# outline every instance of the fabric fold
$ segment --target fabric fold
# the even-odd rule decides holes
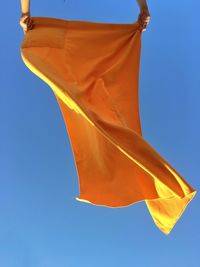
[[[80,196],[75,199],[92,204],[115,208],[128,206],[140,201],[145,201],[148,209],[157,227],[165,234],[169,234],[188,204],[196,194],[196,190],[186,182],[182,176],[143,138],[139,110],[139,74],[142,30],[138,22],[131,24],[118,24],[82,21],[77,21],[46,17],[33,17],[35,27],[26,33],[21,45],[21,54],[23,62],[31,71],[49,85],[53,91],[61,111],[70,141],[78,175]]]

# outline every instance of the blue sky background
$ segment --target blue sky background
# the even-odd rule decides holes
[[[166,267],[170,266],[199,267],[200,228],[200,196],[198,192],[168,236],[164,235],[155,225],[144,202],[140,202],[125,208],[114,209],[90,205],[74,200],[79,194],[78,181],[70,144],[58,104],[51,89],[25,66],[20,55],[20,46],[24,35],[19,23],[21,12],[20,1],[2,1],[1,6],[1,38],[0,47],[1,55],[0,120],[0,267],[131,267]],[[147,31],[143,32],[140,71],[140,112],[144,138],[199,192],[200,176],[199,170],[200,162],[200,90],[199,53],[200,41],[198,11],[200,7],[199,1],[172,1],[152,1],[148,1],[151,18]],[[85,0],[77,0],[35,1],[31,0],[31,16],[46,16],[66,19],[119,23],[132,23],[137,20],[139,10],[136,0],[103,0],[99,1]]]

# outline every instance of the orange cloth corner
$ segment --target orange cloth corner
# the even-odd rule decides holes
[[[36,75],[51,87],[59,104],[69,136],[76,165],[80,188],[80,196],[75,199],[97,205],[109,207],[121,207],[130,205],[140,201],[145,201],[152,217],[158,228],[166,234],[170,232],[190,201],[197,192],[181,176],[142,136],[139,111],[139,98],[138,89],[141,41],[142,31],[138,22],[131,24],[118,24],[69,20],[46,17],[33,17],[35,27],[26,33],[21,45],[21,56],[26,66]]]

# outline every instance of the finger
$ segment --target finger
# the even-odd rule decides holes
[[[140,20],[139,22],[143,28],[143,26],[147,23],[143,20]]]
[[[28,30],[33,29],[35,25],[34,24],[33,22],[32,24],[28,26]]]
[[[143,22],[140,20],[138,21],[141,27],[143,27]]]
[[[35,25],[34,22],[31,22],[30,27],[33,27]]]
[[[147,24],[145,23],[143,23],[142,26],[142,28],[146,28]]]
[[[33,29],[33,25],[32,25],[27,29],[29,30]]]
[[[31,17],[27,17],[24,21],[25,24],[29,26],[30,25],[34,22],[33,21]]]
[[[32,22],[27,26],[29,27],[34,25],[34,23]]]
[[[30,23],[32,26],[34,23],[34,22],[31,18]]]
[[[27,24],[28,28],[33,26],[34,25],[33,21],[31,21]]]
[[[150,20],[150,16],[145,15],[141,17],[145,20],[147,20],[145,19]]]
[[[138,19],[138,20],[142,22],[142,23],[145,22],[149,21],[150,19],[151,18],[144,16],[140,16],[139,14]]]
[[[31,21],[31,19],[29,17],[26,21],[26,24],[29,25],[30,25]]]
[[[141,21],[147,22],[145,21],[150,21],[150,19],[146,17],[143,17],[142,16]]]
[[[23,20],[23,22],[27,24],[29,20],[29,17],[25,17]]]
[[[32,24],[31,20],[30,22],[29,20],[26,24],[28,27]]]
[[[147,23],[151,20],[146,19],[146,20],[143,21]]]
[[[148,19],[141,19],[141,23],[149,23],[150,20]]]
[[[144,29],[142,30],[146,30],[147,24],[143,24],[142,28]]]
[[[147,19],[141,19],[139,20],[143,23],[149,22],[149,20]]]

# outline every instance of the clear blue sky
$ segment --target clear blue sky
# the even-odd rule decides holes
[[[151,18],[147,31],[143,33],[140,72],[140,112],[144,138],[154,146],[157,150],[198,192],[168,236],[164,235],[155,225],[143,201],[125,208],[113,209],[88,204],[74,200],[79,193],[78,181],[69,141],[59,107],[51,89],[25,66],[20,55],[20,45],[23,38],[23,31],[19,25],[20,9],[20,0],[1,2],[1,36],[0,49],[1,53],[0,122],[0,266],[5,267],[149,267],[185,266],[199,267],[200,228],[200,174],[199,170],[200,162],[200,104],[200,91],[199,54],[200,40],[198,11],[200,7],[199,1],[173,1],[148,1]],[[31,16],[45,16],[67,19],[119,23],[131,23],[136,21],[139,10],[136,0],[62,0],[48,1],[31,0]]]

